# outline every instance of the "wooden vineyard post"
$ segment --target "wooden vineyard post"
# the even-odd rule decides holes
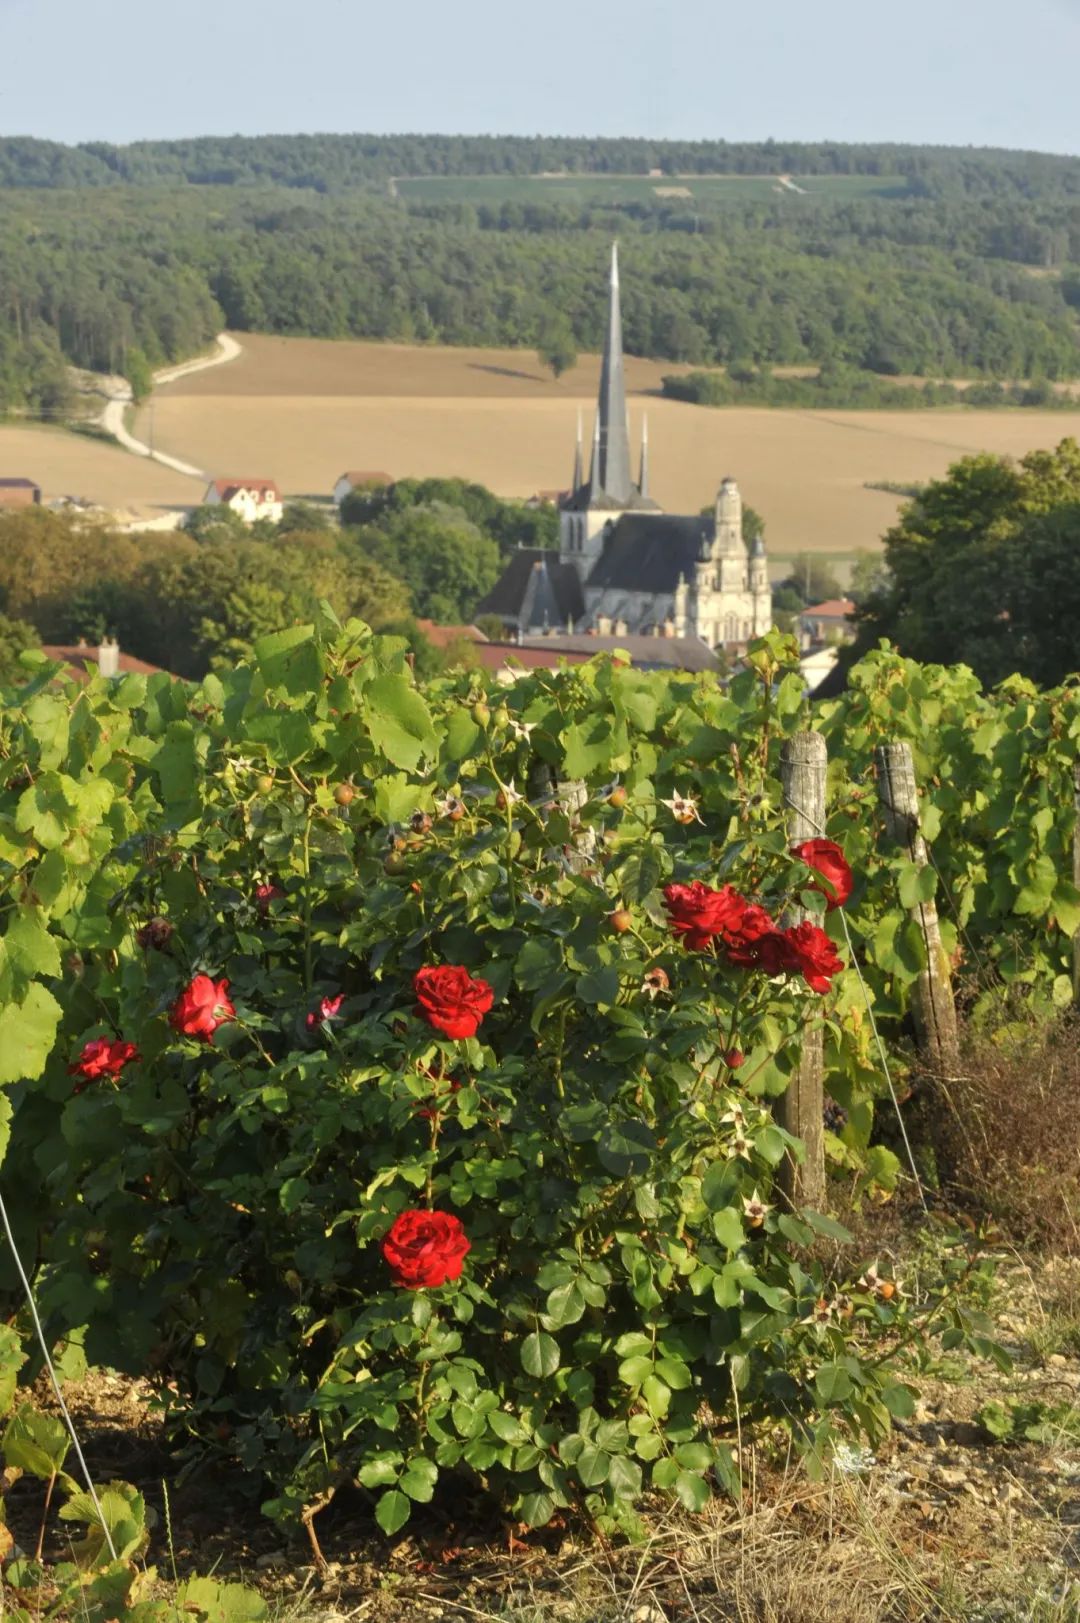
[[[923,935],[927,964],[913,987],[912,1012],[919,1051],[926,1064],[939,1074],[954,1075],[958,1068],[958,1034],[949,962],[943,948],[935,903],[932,899],[919,903],[909,911]],[[905,848],[912,863],[920,869],[928,867],[928,849],[920,829],[917,790],[911,746],[905,741],[879,746],[875,752],[878,796],[884,815],[887,837]]]
[[[1073,883],[1080,890],[1080,762],[1073,767],[1074,803],[1076,814],[1073,836]],[[1080,1005],[1080,928],[1073,936],[1073,989],[1074,1003]]]
[[[803,1142],[806,1154],[801,1164],[787,1156],[781,1169],[782,1185],[793,1205],[823,1209],[826,1191],[824,1155],[824,1054],[823,1029],[815,1017],[804,1032],[799,1067],[778,1103],[778,1116],[785,1130]],[[782,749],[780,770],[790,844],[794,845],[824,833],[827,754],[825,739],[816,732],[799,732],[786,741]],[[801,908],[793,908],[791,922],[796,924],[810,916]]]

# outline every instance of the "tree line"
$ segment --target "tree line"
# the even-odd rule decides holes
[[[901,195],[750,201],[701,197],[570,204],[551,199],[495,204],[412,202],[392,196],[373,169],[356,186],[337,185],[334,165],[399,163],[411,141],[357,136],[150,144],[144,148],[64,148],[27,140],[0,144],[0,405],[58,417],[66,408],[65,363],[144,378],[150,368],[198,351],[220,327],[284,334],[538,348],[555,322],[564,347],[595,351],[603,340],[606,298],[604,264],[612,235],[623,242],[625,338],[628,352],[701,365],[844,367],[863,373],[1007,379],[1080,376],[1080,162],[1034,155],[911,148],[778,148],[769,155],[796,173],[798,156],[817,171],[898,173]],[[443,159],[446,173],[487,173],[501,151],[509,165],[628,164],[634,143],[566,143],[561,158],[545,144],[417,139],[414,168]],[[231,152],[253,166],[242,184],[227,175],[213,155]],[[761,162],[763,147],[728,151],[729,166]],[[656,159],[660,148],[644,143],[637,158]],[[676,143],[667,158],[682,165],[687,152]]]
[[[988,148],[963,148],[874,143],[703,140],[686,141],[639,138],[359,133],[205,137],[117,144],[95,141],[72,146],[31,138],[0,139],[0,185],[41,188],[171,184],[178,181],[197,186],[272,184],[327,191],[403,176],[583,174],[828,174],[903,177],[926,192],[982,190],[991,185],[1004,193],[1028,194],[1032,189],[1054,186],[1079,194],[1076,162],[1068,157]]]

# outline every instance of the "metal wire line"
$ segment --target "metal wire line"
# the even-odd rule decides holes
[[[29,1306],[37,1338],[42,1351],[53,1389],[85,1479],[89,1494],[98,1516],[109,1552],[115,1563],[119,1558],[101,1503],[98,1496],[72,1420],[64,1399],[41,1324],[32,1288],[16,1245],[6,1206],[0,1192],[0,1217]]]

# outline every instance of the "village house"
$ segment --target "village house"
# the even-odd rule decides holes
[[[804,608],[797,617],[797,632],[800,648],[805,650],[823,645],[833,646],[854,640],[855,632],[853,622],[856,606],[851,599],[842,598],[826,601]]]
[[[394,482],[391,475],[383,471],[375,470],[351,470],[342,474],[333,487],[333,501],[339,508],[342,503],[354,490],[362,488],[380,488],[388,486]]]
[[[0,481],[0,508],[11,509],[41,504],[42,498],[41,488],[33,481],[24,477],[2,477]]]
[[[205,505],[225,505],[249,525],[260,519],[268,519],[275,523],[280,521],[284,510],[281,496],[275,481],[266,479],[221,478],[212,481],[203,499]]]

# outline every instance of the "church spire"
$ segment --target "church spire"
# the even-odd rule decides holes
[[[592,479],[594,496],[603,495],[618,503],[628,502],[632,494],[628,423],[623,368],[622,333],[617,245],[613,243],[611,261],[609,319],[602,365],[598,406],[599,456],[594,465]]]
[[[581,410],[579,406],[577,417],[577,431],[573,478],[571,492],[579,490],[583,482],[582,416]]]
[[[591,496],[594,497],[602,488],[602,482],[600,476],[601,446],[601,429],[600,414],[598,410],[594,418],[594,428],[591,454],[589,483]]]
[[[642,497],[648,497],[648,435],[647,414],[643,414],[639,488],[639,492]]]

